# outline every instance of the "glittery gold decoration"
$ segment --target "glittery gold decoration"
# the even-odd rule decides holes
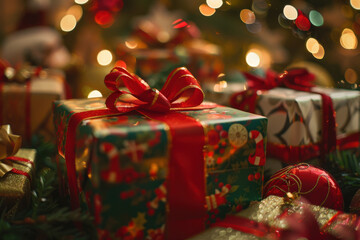
[[[296,199],[291,199],[292,203],[289,202],[289,195],[286,199],[280,197],[271,195],[260,202],[255,203],[246,209],[237,214],[237,216],[246,218],[250,220],[263,223],[269,226],[272,230],[289,228],[285,217],[283,217],[284,211],[283,205],[288,205],[286,210],[288,214],[296,213],[303,214],[304,212],[304,207],[309,207],[316,220],[319,225],[319,229],[323,232],[329,233],[334,236],[344,236],[343,229],[352,230],[357,230],[356,225],[360,218],[355,214],[348,214],[343,212],[309,204],[301,201],[296,201]],[[252,239],[264,239],[259,237],[230,228],[215,227],[207,230],[204,232],[192,238],[192,240],[213,239],[219,240],[224,239],[235,239],[239,240]],[[266,237],[270,237],[274,235],[270,232]],[[343,226],[343,228],[339,228],[339,226]]]
[[[30,201],[31,184],[30,179],[23,175],[9,172],[2,177],[0,177],[0,199],[1,197],[0,213],[6,209],[5,216],[9,217],[13,216],[16,212],[18,208],[25,207]],[[27,173],[32,176],[34,170],[32,164],[25,162],[12,161],[12,167]],[[20,149],[15,156],[27,159],[34,163],[36,151],[32,149]]]

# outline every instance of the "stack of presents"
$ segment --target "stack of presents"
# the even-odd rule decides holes
[[[210,65],[216,63],[214,53],[198,52],[191,48],[189,67],[173,68],[159,88],[150,88],[146,77],[133,74],[138,67],[147,74],[158,71],[173,49],[170,43],[164,46],[166,55],[159,52],[159,62],[149,49],[142,50],[128,49],[124,53],[129,58],[141,57],[130,71],[122,67],[116,67],[104,77],[104,83],[111,93],[107,98],[68,99],[62,73],[47,69],[25,69],[23,73],[3,64],[0,96],[1,124],[11,124],[13,131],[23,137],[23,146],[29,146],[34,136],[40,135],[56,141],[59,154],[58,158],[64,184],[63,193],[69,196],[74,209],[80,208],[93,216],[99,239],[343,239],[359,239],[359,218],[356,214],[344,213],[343,198],[339,186],[331,175],[321,168],[329,164],[329,156],[341,154],[345,151],[359,152],[360,114],[360,91],[321,88],[313,85],[314,75],[305,69],[289,69],[278,75],[270,71],[264,76],[243,73],[247,81],[242,88],[201,88],[205,84],[218,84],[207,71],[191,70],[194,61],[204,61],[205,68],[216,69]],[[1,144],[2,158],[32,168],[32,157],[15,155],[16,139],[4,125]],[[27,180],[20,182],[2,177],[0,181],[14,181],[24,194],[16,197],[19,201],[28,198],[29,191],[24,190],[31,176],[31,171],[14,168],[4,176]],[[354,160],[343,164],[355,171],[359,170],[359,163]],[[141,32],[141,36],[152,37],[147,32]],[[147,60],[145,65],[140,64],[143,56]],[[7,186],[0,193],[5,196],[11,194],[5,193]],[[270,170],[272,177],[263,178]],[[154,59],[148,60],[149,53]],[[157,67],[148,66],[150,62]]]

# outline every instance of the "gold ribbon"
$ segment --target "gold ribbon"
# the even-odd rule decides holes
[[[0,177],[3,177],[5,174],[13,169],[12,162],[12,161],[7,159],[7,158],[16,154],[20,147],[22,141],[21,136],[15,135],[11,133],[10,125],[2,125],[0,129]]]

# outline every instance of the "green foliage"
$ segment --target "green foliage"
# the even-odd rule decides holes
[[[53,143],[44,142],[42,139],[35,139],[34,146],[37,150],[35,176],[33,179],[33,189],[31,193],[31,203],[27,208],[21,209],[12,217],[5,218],[5,209],[2,213],[0,219],[0,239],[8,240],[31,239],[96,239],[96,233],[94,229],[92,218],[88,214],[84,213],[79,210],[72,211],[69,206],[68,200],[62,198],[59,194],[57,170],[56,164],[54,160],[56,153],[56,149]]]

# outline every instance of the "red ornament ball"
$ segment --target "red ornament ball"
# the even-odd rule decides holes
[[[270,195],[274,195],[282,197],[288,192],[295,193],[307,199],[311,204],[337,210],[343,210],[343,197],[339,186],[330,174],[323,170],[310,165],[302,163],[303,164],[292,165],[280,170],[273,175],[264,186],[264,192],[263,196],[264,198]]]

